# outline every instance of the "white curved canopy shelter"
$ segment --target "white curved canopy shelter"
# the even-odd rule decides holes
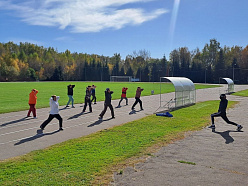
[[[227,82],[228,86],[226,92],[227,93],[233,93],[234,91],[234,83],[232,79],[228,78],[221,78],[223,79]]]
[[[190,79],[183,77],[160,77],[160,84],[163,78],[168,80],[174,85],[175,89],[175,98],[174,100],[176,109],[178,107],[194,104],[195,104],[196,100],[196,93],[194,84]],[[161,95],[160,97],[160,104],[161,102]],[[160,91],[160,96],[161,94],[161,89]]]

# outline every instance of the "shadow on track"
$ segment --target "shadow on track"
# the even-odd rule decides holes
[[[31,117],[26,117],[16,120],[5,123],[1,124],[0,127],[1,127],[12,124],[21,122],[27,120],[34,119]]]
[[[232,136],[230,136],[230,132],[243,132],[241,131],[233,131],[227,130],[229,131],[219,132],[215,132],[217,131],[213,132],[220,135],[226,140],[225,143],[228,144],[234,142],[234,140]]]
[[[93,123],[87,126],[88,127],[92,127],[96,125],[98,125],[105,121],[108,121],[114,118],[108,118],[110,119],[106,119],[104,120],[100,119]]]
[[[40,129],[38,129],[36,134],[34,136],[23,139],[13,145],[20,145],[20,144],[35,140],[44,136],[51,135],[52,135],[59,132],[61,130],[57,130],[53,132],[47,133],[42,133],[44,132]]]

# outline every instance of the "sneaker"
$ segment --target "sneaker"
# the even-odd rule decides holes
[[[75,108],[75,106],[72,106],[72,108]]]
[[[144,110],[142,107],[141,110]]]
[[[37,119],[37,117],[32,117],[35,119]]]
[[[100,116],[98,117],[100,121],[101,120],[104,118]]]
[[[69,105],[66,105],[66,107],[69,107]]]
[[[215,129],[215,125],[212,124],[212,125],[207,128]]]
[[[62,126],[60,129],[59,127],[59,131],[63,131],[63,130]]]
[[[98,104],[96,102],[93,104]]]
[[[240,125],[237,126],[237,131],[241,131],[242,128],[244,128]]]
[[[114,115],[112,118],[113,119],[115,119]]]

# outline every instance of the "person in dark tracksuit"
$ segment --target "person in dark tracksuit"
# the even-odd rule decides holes
[[[113,107],[111,103],[111,98],[113,97],[110,95],[114,92],[109,90],[111,89],[107,88],[105,92],[105,97],[104,108],[100,115],[99,114],[99,119],[102,119],[107,109],[107,107],[109,107],[111,111],[112,118],[116,118],[114,116],[114,111]]]
[[[227,101],[226,96],[225,94],[221,94],[220,96],[221,102],[220,100],[218,112],[211,114],[211,119],[212,125],[208,127],[214,129],[215,129],[214,118],[215,117],[222,117],[223,120],[229,124],[231,124],[237,126],[237,131],[240,131],[243,127],[241,125],[237,124],[236,123],[229,120],[226,115],[226,110],[228,103],[228,99]]]
[[[43,122],[40,126],[41,130],[45,130],[44,129],[48,123],[50,123],[53,118],[55,118],[59,120],[59,130],[63,130],[62,125],[63,120],[60,115],[59,112],[59,105],[58,101],[60,97],[55,95],[53,95],[52,97],[51,95],[50,102],[50,113],[48,119]]]
[[[92,85],[91,90],[92,97],[91,102],[95,101],[94,102],[94,104],[96,104],[96,100],[95,91],[96,86],[94,85]]]
[[[88,86],[86,89],[85,102],[83,110],[83,112],[85,112],[87,105],[88,104],[89,104],[89,108],[90,112],[92,112],[91,101],[90,97],[91,99],[91,86]]]
[[[134,108],[138,102],[140,105],[140,109],[143,110],[142,103],[141,99],[140,101],[141,92],[145,89],[141,89],[140,87],[137,87],[135,98],[135,100],[136,100],[131,109],[133,110],[136,108]]]
[[[76,85],[71,85],[71,84],[67,86],[68,91],[67,96],[68,94],[69,99],[67,103],[66,107],[69,107],[70,102],[72,102],[72,108],[75,108],[74,105],[73,93],[73,89],[75,86]]]

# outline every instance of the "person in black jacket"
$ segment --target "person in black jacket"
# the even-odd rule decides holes
[[[68,102],[67,103],[66,107],[69,107],[70,102],[72,102],[72,108],[75,108],[73,104],[74,104],[73,93],[73,89],[75,86],[76,85],[71,85],[71,84],[67,86],[68,90],[68,94],[67,94],[69,98]]]
[[[102,119],[104,114],[105,114],[105,113],[107,109],[107,107],[109,107],[111,111],[112,118],[116,118],[114,116],[114,112],[113,107],[111,103],[111,98],[112,98],[111,94],[114,92],[109,90],[111,89],[107,88],[105,92],[105,97],[104,108],[100,115],[99,114],[99,119]]]
[[[89,104],[89,108],[90,112],[92,112],[91,101],[90,97],[91,99],[91,86],[88,86],[86,89],[85,102],[83,110],[84,113],[85,111],[87,106],[87,102]]]
[[[237,126],[237,131],[240,131],[243,127],[241,125],[237,124],[236,123],[229,120],[226,115],[226,110],[228,103],[228,99],[227,101],[226,96],[225,94],[221,94],[220,97],[221,100],[219,106],[218,112],[216,113],[211,114],[211,117],[212,125],[208,127],[214,129],[215,129],[214,118],[215,117],[223,117],[221,118],[229,124],[231,124]]]

